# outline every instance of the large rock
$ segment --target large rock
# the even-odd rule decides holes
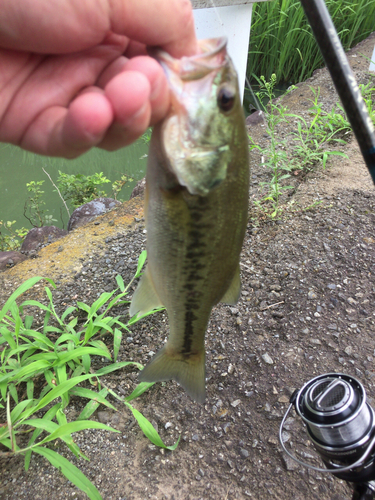
[[[21,262],[27,258],[25,255],[17,251],[2,251],[4,252],[0,252],[0,271],[2,271],[8,268],[12,267],[19,262]]]
[[[56,240],[68,234],[68,231],[59,228],[55,226],[44,226],[37,228],[33,228],[28,232],[20,250],[26,253],[36,250],[44,245],[51,243]]]
[[[137,183],[132,192],[130,196],[130,199],[134,198],[134,197],[142,195],[144,192],[146,184],[146,179],[144,176],[144,178],[137,182]]]
[[[117,205],[121,204],[120,202],[111,198],[100,197],[85,204],[75,209],[70,218],[68,225],[68,232],[76,228],[84,225],[91,221],[96,217],[105,213],[113,208]]]

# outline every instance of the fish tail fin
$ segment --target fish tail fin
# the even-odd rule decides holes
[[[169,354],[166,347],[162,347],[140,373],[138,378],[142,382],[153,382],[170,380],[172,379],[176,381],[182,386],[192,399],[202,404],[205,399],[205,356],[204,349],[200,352],[184,359],[178,354]]]

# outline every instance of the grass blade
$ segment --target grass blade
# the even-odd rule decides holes
[[[114,360],[116,363],[118,355],[122,339],[122,333],[119,329],[115,328],[114,335],[114,341],[113,345],[114,353]]]
[[[146,417],[145,417],[137,410],[131,405],[127,402],[125,402],[126,406],[130,408],[142,431],[149,440],[154,444],[162,448],[168,449],[172,451],[175,450],[178,445],[180,440],[180,436],[174,445],[168,446],[165,445],[156,430]]]
[[[95,400],[91,400],[84,408],[80,414],[77,418],[77,420],[84,420],[89,418],[96,410],[99,406],[100,404],[99,402]],[[108,393],[108,389],[104,388],[98,393],[97,394],[102,397],[106,397]]]
[[[15,302],[18,297],[24,293],[29,289],[35,285],[40,280],[44,279],[50,283],[53,287],[57,287],[52,280],[47,278],[39,277],[32,277],[27,280],[16,289],[5,303],[3,307],[0,312],[0,321],[1,321],[10,308]]]
[[[104,367],[100,369],[95,372],[95,375],[99,376],[107,374],[117,370],[126,366],[131,365],[136,366],[139,370],[143,369],[143,365],[139,363],[130,361],[126,361],[124,362],[114,363],[110,365]]]
[[[131,394],[125,398],[125,401],[129,402],[142,394],[152,386],[154,385],[154,382],[140,382]]]
[[[43,456],[55,467],[70,481],[88,496],[92,500],[102,500],[102,497],[97,489],[81,471],[65,458],[54,451],[44,447],[37,447],[33,451]]]
[[[105,396],[103,396],[100,391],[100,393],[93,391],[89,389],[78,387],[74,387],[76,388],[71,389],[70,394],[73,395],[83,397],[104,405],[110,408],[115,411],[117,411],[117,409],[110,403],[106,400]]]

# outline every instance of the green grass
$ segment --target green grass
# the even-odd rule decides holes
[[[266,80],[270,80],[272,73],[276,74],[276,81],[297,83],[305,80],[310,77],[315,69],[324,66],[324,62],[307,20],[300,2],[296,0],[272,0],[274,1],[256,3],[253,8],[249,53],[248,75],[265,76]],[[357,44],[375,30],[375,0],[326,0],[326,4],[344,48],[346,50]]]
[[[130,303],[125,298],[134,279],[139,277],[147,256],[145,250],[139,257],[136,274],[126,287],[120,275],[116,279],[119,288],[110,293],[104,293],[91,305],[78,301],[76,307],[70,306],[59,316],[54,306],[50,287],[56,287],[52,280],[46,279],[45,291],[48,299],[47,305],[34,300],[25,300],[18,306],[17,300],[43,278],[34,276],[21,285],[9,298],[0,311],[0,446],[0,456],[24,455],[26,471],[29,467],[32,453],[42,455],[68,479],[91,499],[100,500],[101,496],[97,489],[76,466],[54,449],[59,441],[77,458],[88,460],[75,442],[73,434],[86,429],[99,429],[115,432],[119,431],[90,418],[101,404],[115,411],[114,400],[126,407],[133,415],[144,434],[155,445],[172,450],[177,447],[179,440],[171,446],[166,446],[153,426],[130,402],[154,385],[149,383],[140,383],[129,396],[123,398],[103,383],[101,377],[126,367],[143,368],[140,363],[129,361],[117,361],[123,331],[129,331],[130,326],[149,314],[123,319],[120,315],[113,315],[112,309]],[[65,412],[73,396],[88,401],[77,418],[68,423]],[[45,314],[43,324],[34,326],[34,317],[25,313],[30,307],[37,308]],[[94,359],[106,358],[109,363],[95,371],[92,367]],[[112,352],[103,338],[112,338]]]

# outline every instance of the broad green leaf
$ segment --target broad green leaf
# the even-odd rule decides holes
[[[40,371],[44,370],[49,367],[50,367],[50,363],[43,359],[42,360],[36,361],[18,370],[16,370],[11,373],[4,376],[0,376],[0,385],[4,381],[11,381],[15,380],[20,381],[25,377],[36,374]]]
[[[163,442],[156,430],[146,417],[145,417],[137,410],[133,406],[126,402],[125,401],[126,406],[130,408],[142,431],[149,440],[155,445],[172,451],[176,449],[180,440],[180,436],[175,444],[170,446],[166,446]]]
[[[30,379],[27,383],[27,396],[29,400],[32,400],[34,395],[34,382],[31,380]]]
[[[148,316],[156,313],[165,309],[164,307],[160,307],[162,308],[157,308],[150,311],[146,313],[139,316],[137,315],[133,316],[128,322],[128,324],[129,326]]]
[[[110,332],[113,333],[113,329],[108,324],[106,321],[99,320],[95,320],[93,324],[94,326],[94,327],[98,328],[98,327]]]
[[[63,333],[61,332],[64,331],[59,328],[51,326],[45,326],[44,330],[42,330],[46,333]]]
[[[38,301],[34,300],[25,300],[21,305],[22,307],[29,306],[37,307],[42,310],[49,311],[50,313],[51,309],[47,306]]]
[[[59,397],[64,393],[68,391],[73,387],[83,381],[93,376],[91,375],[83,375],[72,379],[70,379],[51,390],[41,399],[35,408],[35,412],[36,411],[44,407],[48,404],[55,399]]]
[[[26,314],[24,322],[26,330],[27,329],[31,329],[31,328],[33,321],[33,316],[27,315]]]
[[[61,406],[61,403],[57,403],[51,408],[47,411],[43,417],[43,420],[52,420]],[[30,448],[33,444],[37,438],[43,431],[43,429],[40,429],[36,428],[33,433],[28,443],[27,447]],[[25,470],[27,471],[29,467],[32,450],[28,449],[26,453],[25,454]]]
[[[0,330],[0,334],[2,335],[5,340],[9,345],[11,349],[16,349],[17,345],[16,341],[15,341],[13,336],[11,332],[6,327],[2,327]]]
[[[66,333],[62,335],[56,340],[55,345],[59,345],[64,342],[70,341],[74,342],[75,345],[78,345],[79,341],[79,340],[76,336],[76,335],[69,333],[70,334]]]
[[[89,389],[79,387],[75,387],[70,390],[70,394],[73,395],[90,399],[94,401],[104,405],[114,410],[114,412],[118,410],[110,403],[106,400],[105,396],[102,396],[101,393],[96,392]]]
[[[140,382],[131,394],[125,398],[125,401],[129,402],[142,394],[146,391],[152,386],[154,385],[154,382],[148,383],[150,382]]]
[[[62,438],[73,433],[88,429],[102,429],[118,433],[121,432],[104,424],[103,423],[91,420],[80,420],[61,425],[51,433],[51,434],[42,440],[39,444],[43,444],[47,442],[52,441],[55,439]],[[45,422],[40,419],[30,419],[32,420],[22,422],[25,424],[38,427]],[[41,420],[34,425],[35,420]]]
[[[53,343],[47,336],[40,332],[33,330],[27,329],[22,332],[22,335],[25,335],[32,338],[36,339],[45,344],[49,347],[53,349],[54,349],[54,345]]]
[[[22,401],[14,407],[10,414],[11,421],[12,421],[14,425],[24,410],[29,404],[33,402],[33,399],[29,399]]]
[[[106,357],[110,359],[111,357],[108,351],[107,351],[93,347],[86,346],[84,347],[80,347],[72,351],[61,353],[57,353],[58,359],[58,365],[67,363],[69,360],[76,359],[86,354],[102,356]]]
[[[111,292],[108,292],[102,293],[100,297],[94,302],[90,308],[88,315],[88,319],[91,319],[104,304],[112,297],[115,292],[115,291]]]
[[[135,366],[141,370],[144,366],[141,364],[136,362],[124,361],[125,362],[114,363],[110,365],[104,367],[100,369],[95,372],[95,375],[100,376],[107,374],[122,368],[126,366],[131,365]]]
[[[91,312],[90,311],[90,306],[89,306],[86,304],[82,302],[78,302],[77,300],[77,304],[78,308],[86,312],[87,313]]]
[[[90,372],[91,363],[91,359],[90,355],[86,354],[85,353],[82,357],[82,362],[85,372],[88,373]]]
[[[77,309],[76,307],[72,306],[71,306],[67,308],[64,312],[61,317],[61,320],[64,321],[67,316],[74,311],[78,310]]]
[[[77,418],[77,420],[84,420],[89,418],[96,410],[99,407],[100,403],[94,400],[91,400],[84,408],[80,414]],[[108,389],[104,388],[98,393],[97,394],[101,397],[106,397],[108,393]]]
[[[140,273],[141,270],[147,258],[147,251],[145,250],[143,250],[140,255],[138,259],[138,261],[136,273],[134,277],[135,278],[139,277]]]
[[[18,395],[17,390],[14,384],[12,383],[8,385],[8,390],[9,392],[16,404],[18,404]]]
[[[116,363],[118,355],[122,339],[122,333],[119,329],[115,328],[114,335],[114,341],[113,345],[114,353],[114,360]]]
[[[117,284],[121,292],[124,292],[125,288],[125,285],[123,279],[121,275],[117,275],[115,279],[116,279]]]
[[[62,472],[64,476],[82,491],[92,500],[102,500],[102,497],[97,489],[86,477],[79,469],[59,454],[52,450],[42,447],[36,447],[33,451],[43,456],[55,467]]]
[[[112,357],[108,348],[104,343],[103,341],[99,340],[92,340],[94,341],[90,341],[89,345],[90,345],[103,351],[103,353],[106,352],[109,359]]]

